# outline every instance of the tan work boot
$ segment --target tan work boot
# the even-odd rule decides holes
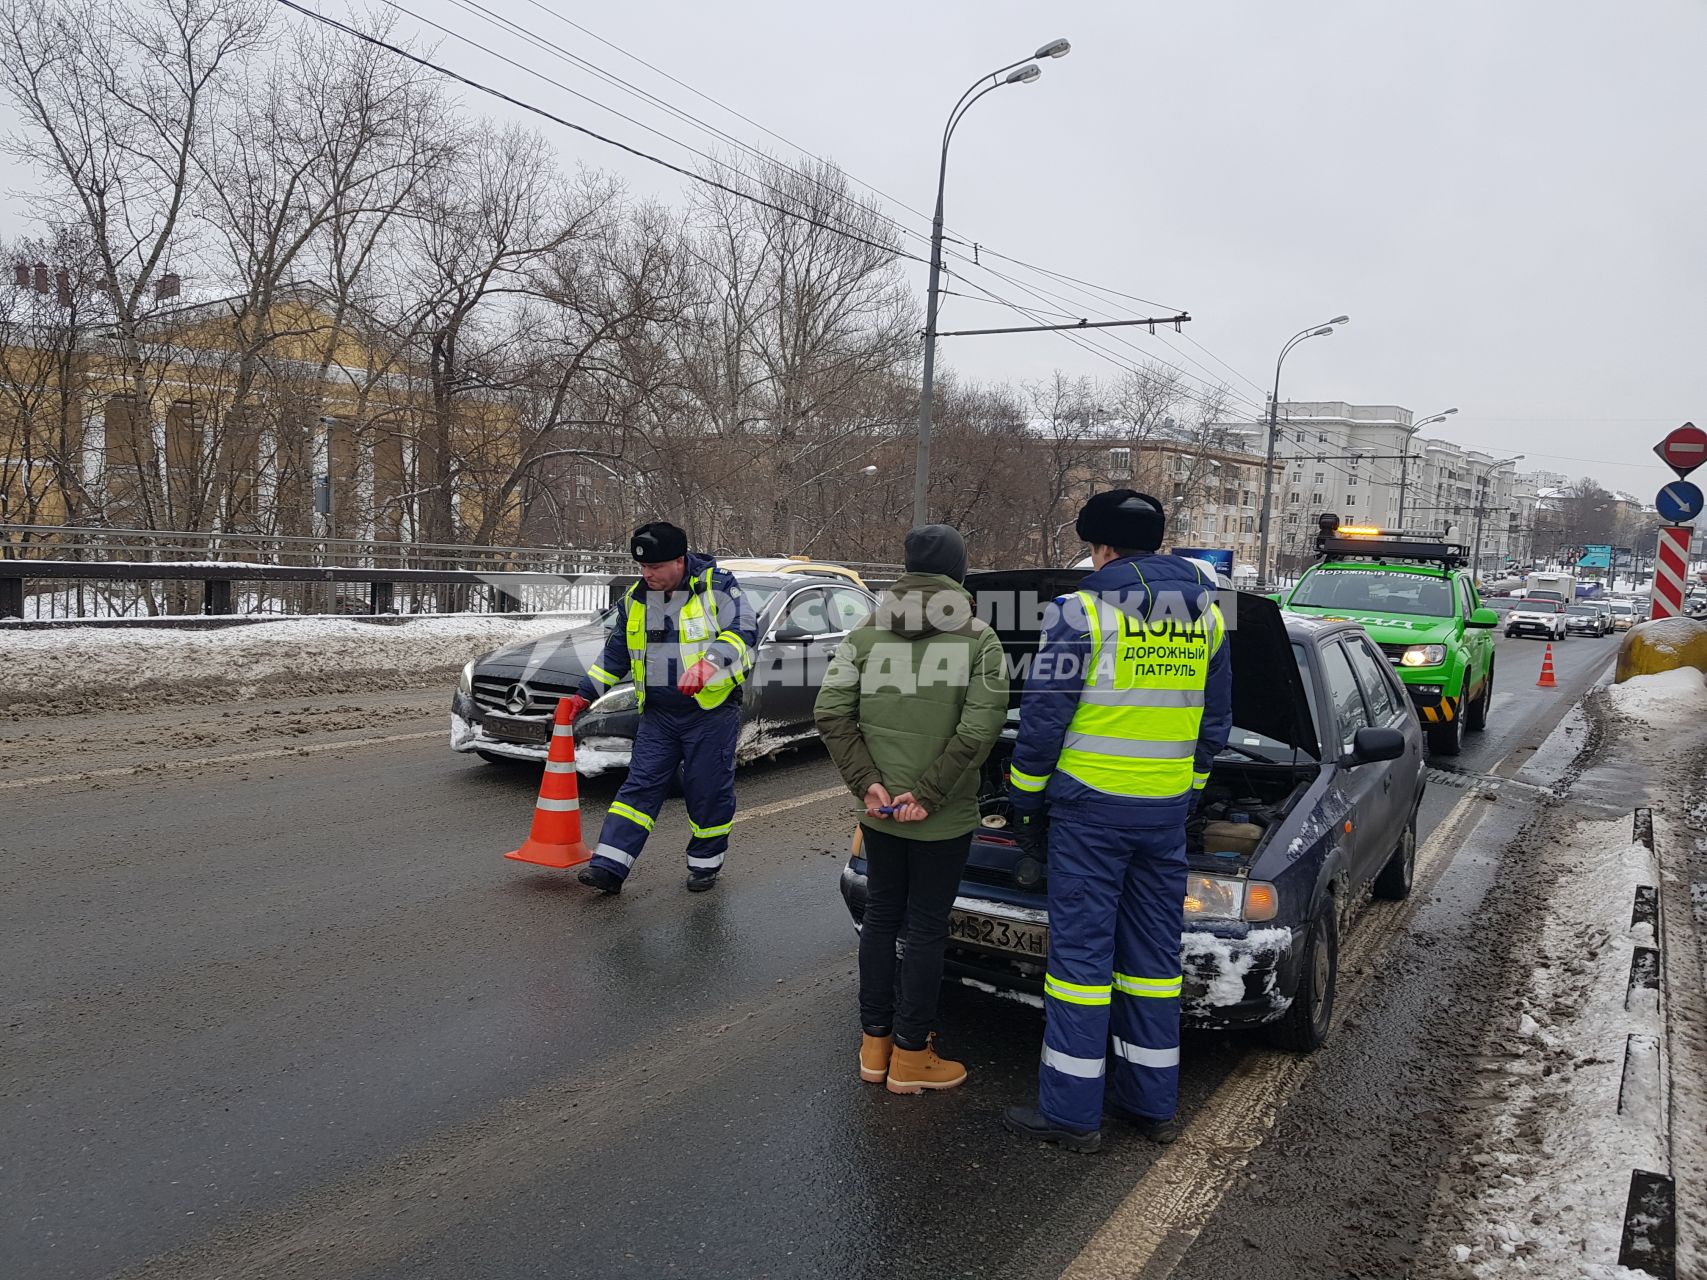
[[[866,1083],[882,1083],[887,1079],[893,1046],[893,1035],[877,1036],[863,1033],[860,1054],[860,1078]]]
[[[942,1090],[956,1087],[965,1081],[968,1073],[963,1063],[941,1058],[934,1051],[934,1032],[923,1050],[908,1050],[897,1045],[892,1052],[887,1079],[888,1092],[899,1094],[917,1094],[927,1090]]]

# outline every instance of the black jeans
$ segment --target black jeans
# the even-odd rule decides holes
[[[892,1028],[897,1045],[910,1051],[924,1048],[936,1018],[951,909],[968,855],[972,832],[949,840],[917,841],[863,827],[862,832],[868,892],[859,948],[861,1022],[866,1032],[880,1034]],[[905,924],[905,961],[898,966],[896,943]]]

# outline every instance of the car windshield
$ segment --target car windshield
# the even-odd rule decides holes
[[[1425,574],[1373,569],[1318,568],[1307,573],[1288,602],[1295,606],[1341,609],[1350,611],[1448,617],[1454,613],[1450,583],[1446,578]]]
[[[1611,605],[1612,611],[1617,614],[1634,614],[1634,606],[1627,602],[1616,602]]]

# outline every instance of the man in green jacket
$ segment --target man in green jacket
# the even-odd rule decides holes
[[[951,909],[980,816],[978,801],[981,766],[999,737],[1008,714],[1009,686],[1000,641],[992,628],[974,616],[973,599],[962,584],[968,561],[959,532],[942,524],[913,529],[905,539],[905,575],[885,594],[871,620],[851,633],[835,653],[816,700],[815,721],[841,775],[866,808],[860,832],[867,869],[868,893],[860,940],[861,1079],[902,1095],[956,1087],[967,1078],[964,1065],[936,1055],[932,1042]],[[905,922],[905,960],[897,993],[897,941]]]

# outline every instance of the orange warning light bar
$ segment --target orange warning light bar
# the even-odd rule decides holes
[[[1335,531],[1338,535],[1347,536],[1370,537],[1383,536],[1384,531],[1378,527],[1360,526],[1350,526],[1340,525]]]

